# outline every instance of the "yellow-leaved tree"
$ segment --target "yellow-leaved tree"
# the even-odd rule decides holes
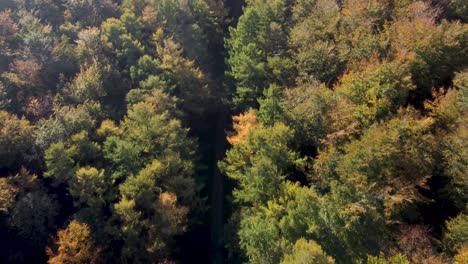
[[[88,226],[73,219],[69,224],[66,229],[60,230],[54,240],[54,245],[50,247],[47,247],[46,252],[49,257],[48,264],[61,264],[66,263],[75,264],[100,263],[100,248],[96,246],[91,236],[91,232]]]

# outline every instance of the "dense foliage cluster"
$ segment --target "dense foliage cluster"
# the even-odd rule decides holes
[[[227,14],[221,2],[208,0],[180,1],[125,0],[121,1],[99,0],[37,0],[2,1],[0,16],[0,216],[2,241],[10,240],[9,245],[2,246],[0,263],[34,263],[38,261],[53,263],[142,263],[170,261],[174,255],[176,238],[187,232],[206,210],[206,203],[200,192],[204,179],[199,175],[203,172],[196,136],[207,130],[207,119],[217,108],[217,98],[224,96],[214,67],[222,59],[223,33]]]
[[[232,261],[258,263],[435,263],[466,262],[467,225],[466,211],[468,187],[467,102],[468,30],[465,5],[455,1],[429,3],[420,1],[352,0],[337,1],[319,0],[275,1],[249,0],[236,27],[231,29],[227,45],[229,53],[227,78],[233,80],[233,106],[241,113],[233,118],[234,124],[228,139],[232,146],[219,166],[233,182],[233,212],[227,228],[227,243]]]
[[[206,246],[213,262],[240,263],[307,263],[429,264],[468,263],[468,9],[464,0],[246,0],[239,18],[231,10],[238,10],[243,1],[203,0],[0,0],[0,238],[0,263],[176,263],[186,261],[189,252]],[[211,239],[208,246],[198,236],[211,224]],[[230,180],[226,183],[212,180],[220,176],[216,168]],[[226,199],[215,195],[225,186]],[[233,123],[223,127],[228,112]],[[222,157],[225,144],[230,144]]]

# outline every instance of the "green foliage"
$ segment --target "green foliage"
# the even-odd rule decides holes
[[[353,113],[356,119],[365,126],[368,126],[374,122],[383,118],[389,114],[395,112],[400,106],[404,105],[407,99],[409,92],[414,89],[409,71],[408,66],[396,61],[392,62],[372,65],[361,72],[351,72],[343,76],[340,81],[340,85],[337,89],[337,92],[342,95],[356,105]]]
[[[95,59],[91,65],[85,65],[81,67],[80,72],[69,85],[70,86],[65,87],[64,93],[74,102],[82,103],[88,100],[98,100],[107,95],[104,85],[104,80],[106,73],[110,71],[110,65],[103,65],[96,60]]]
[[[175,203],[177,198],[173,193],[163,192],[161,186],[156,185],[160,181],[164,181],[166,168],[161,162],[154,160],[136,176],[127,179],[120,187],[122,197],[119,203],[115,205],[116,212],[121,218],[123,222],[121,227],[125,238],[124,257],[138,261],[143,262],[155,257],[165,256],[170,252],[169,247],[173,236],[182,233],[185,229],[186,222],[187,208]],[[142,247],[145,249],[145,254],[138,253]],[[153,201],[157,201],[156,205]],[[149,234],[146,230],[150,230]]]
[[[93,0],[89,1],[81,0],[77,1],[67,0],[63,2],[65,7],[65,12],[64,16],[67,21],[73,23],[79,23],[80,27],[84,28],[90,26],[97,26],[107,17],[115,15],[117,10],[117,6],[111,1],[107,0]]]
[[[122,140],[116,136],[110,136],[105,141],[103,150],[105,158],[113,164],[112,169],[112,179],[115,181],[121,179],[134,172],[142,165],[142,161],[138,155],[143,152],[143,148],[139,146],[132,142]]]
[[[453,255],[454,254],[468,243],[468,224],[467,226],[468,220],[468,215],[464,214],[465,213],[460,213],[459,215],[451,219],[446,222],[446,230],[444,235],[443,242],[444,248],[446,252]]]
[[[262,263],[446,263],[465,263],[468,255],[466,224],[468,150],[467,146],[468,28],[464,0],[249,0],[243,1],[197,0],[0,0],[0,201],[0,236],[10,243],[0,246],[0,263],[31,263],[44,261],[47,253],[50,263],[146,263],[203,262]],[[225,130],[229,147],[222,162],[223,140]],[[232,128],[224,124],[232,106]],[[228,247],[230,256],[223,260],[222,242]],[[224,184],[215,166],[230,179]],[[224,236],[219,225],[229,218]],[[202,193],[212,206],[206,209]],[[51,233],[50,246],[44,250]]]
[[[239,186],[234,192],[235,199],[241,203],[256,204],[265,204],[269,197],[276,197],[278,193],[279,184],[284,180],[288,172],[296,163],[300,162],[298,155],[288,147],[292,134],[289,128],[283,124],[278,123],[273,126],[264,128],[259,127],[251,130],[246,139],[246,143],[237,144],[230,150],[227,153],[225,161],[220,163],[220,167],[229,177],[234,179],[238,182]]]
[[[286,183],[287,177],[295,167],[301,165],[302,161],[294,151],[288,146],[292,133],[286,126],[279,122],[270,127],[253,126],[248,131],[244,141],[236,141],[232,149],[228,151],[226,159],[218,165],[230,177],[236,180],[237,187],[233,192],[235,200],[242,208],[240,212],[241,218],[238,232],[240,246],[245,252],[251,263],[272,263],[279,262],[285,251],[291,248],[295,241],[302,237],[315,234],[318,210],[319,202],[315,192],[311,189],[292,184]],[[237,127],[237,132],[242,133],[241,129]]]
[[[278,227],[268,219],[260,216],[246,217],[244,216],[241,221],[239,232],[240,240],[240,245],[245,251],[251,263],[273,263],[278,261],[281,256],[280,237]]]
[[[280,104],[280,92],[279,88],[275,85],[271,85],[269,88],[264,91],[264,99],[259,99],[260,108],[259,109],[258,116],[261,123],[267,126],[270,126],[281,120],[282,112],[282,108]]]
[[[112,181],[119,184],[120,195],[119,202],[114,205],[116,215],[122,222],[118,228],[124,239],[123,258],[133,262],[146,262],[153,258],[160,259],[169,255],[174,236],[182,234],[186,229],[188,209],[194,209],[200,204],[197,197],[198,187],[192,177],[195,168],[194,161],[194,153],[195,145],[187,136],[187,130],[182,127],[179,121],[172,118],[168,111],[174,107],[174,103],[171,98],[156,89],[152,95],[131,106],[118,131],[106,139],[103,150],[105,157],[111,165],[110,169]],[[94,169],[95,180],[103,177],[97,176],[98,171]],[[143,254],[140,249],[146,249]],[[102,180],[96,183],[102,184]]]
[[[325,254],[320,246],[316,242],[312,241],[308,241],[304,239],[301,239],[296,242],[293,249],[292,254],[287,254],[281,262],[283,264],[305,264],[310,263],[310,264],[314,263],[321,264],[330,264],[334,263],[333,259],[329,257]]]
[[[468,149],[467,145],[468,135],[466,127],[460,126],[457,130],[447,136],[444,140],[445,149],[442,151],[444,175],[448,178],[449,184],[444,188],[443,193],[445,196],[450,198],[459,209],[464,210],[468,201],[467,190],[468,192],[468,179],[466,178],[468,165],[467,153]]]
[[[22,16],[19,22],[21,29],[18,33],[21,40],[27,49],[29,49],[32,54],[43,54],[39,58],[44,60],[50,58],[52,54],[53,43],[55,40],[52,30],[51,26],[44,23],[31,12],[26,11]],[[34,57],[32,58],[30,59],[35,59]]]
[[[98,170],[92,167],[82,167],[76,171],[70,184],[69,190],[71,195],[75,198],[75,206],[79,207],[84,204],[96,210],[96,209],[105,205],[106,199],[106,189],[108,185],[104,174],[104,170]]]
[[[163,110],[157,108],[155,103],[150,101],[146,101],[135,104],[129,109],[128,114],[124,119],[122,123],[123,134],[123,138],[137,144],[142,147],[144,152],[154,156],[163,153],[179,153],[184,157],[193,157],[193,142],[187,138],[187,129],[183,128],[178,120],[172,119],[168,113],[157,112]]]
[[[7,108],[11,101],[11,99],[8,99],[7,94],[7,92],[5,86],[0,81],[0,109],[4,110],[5,109]]]
[[[223,44],[223,31],[226,24],[226,20],[227,12],[224,7],[222,1],[212,0],[195,0],[183,2],[173,0],[155,1],[151,3],[155,6],[162,21],[165,21],[163,29],[173,36],[176,42],[180,43],[190,59],[195,61],[204,68],[218,67],[217,63],[222,63],[221,51]]]
[[[53,177],[55,182],[57,182],[57,184],[66,183],[73,177],[74,172],[76,168],[75,163],[73,156],[77,154],[76,148],[67,149],[63,143],[54,143],[46,150],[45,155],[46,165],[48,169],[44,176],[49,177]]]
[[[74,134],[78,133],[81,131],[90,131],[98,119],[102,118],[101,107],[99,103],[89,101],[76,106],[56,106],[54,113],[49,119],[43,119],[38,122],[36,131],[34,131],[35,137],[35,145],[44,150],[48,148],[52,143],[63,142],[70,138]]]
[[[125,27],[135,40],[136,39],[141,39],[143,34],[143,25],[138,18],[133,12],[124,12],[120,18],[120,19],[123,23]]]
[[[468,165],[466,144],[468,136],[466,126],[462,125],[466,122],[467,114],[467,99],[466,88],[463,80],[465,73],[459,73],[454,81],[455,85],[459,86],[459,90],[451,89],[446,92],[435,93],[435,100],[432,102],[426,102],[425,107],[431,111],[431,115],[435,121],[434,126],[438,129],[442,130],[444,137],[441,141],[442,150],[440,152],[442,159],[442,169],[448,183],[441,191],[442,195],[450,200],[461,210],[465,209],[468,199],[467,194],[468,182],[465,176],[467,172]]]
[[[130,66],[134,64],[143,52],[144,48],[140,42],[136,39],[134,39],[125,26],[124,22],[115,18],[110,18],[105,21],[101,24],[102,36],[103,40],[107,48],[111,50],[115,55],[119,62],[120,66],[126,65]]]
[[[138,83],[142,81],[147,80],[150,76],[159,74],[160,72],[159,68],[160,66],[160,62],[156,59],[155,59],[148,55],[144,55],[138,59],[137,64],[131,67],[130,70],[130,75],[133,81],[133,82]]]
[[[61,142],[52,144],[45,152],[45,159],[47,170],[44,174],[44,176],[53,178],[56,185],[66,183],[70,184],[80,165],[91,164],[99,159],[100,155],[100,148],[96,143],[89,141],[88,134],[85,130],[79,133],[72,136],[70,140],[65,143]]]
[[[324,196],[321,204],[320,215],[321,220],[320,225],[320,238],[316,239],[330,255],[334,257],[338,262],[361,259],[370,253],[377,254],[385,245],[388,238],[388,234],[385,225],[385,221],[383,209],[383,202],[377,197],[373,196],[357,186],[332,182],[329,193]]]
[[[29,121],[24,118],[19,119],[19,118],[5,111],[0,111],[0,169],[14,170],[19,168],[23,162],[28,162],[28,160],[32,154],[32,150],[33,144],[31,136],[34,128]]]
[[[459,95],[458,97],[460,101],[460,110],[466,117],[466,113],[468,110],[468,88],[467,90],[468,84],[468,71],[466,70],[461,72],[456,73],[453,82],[455,87],[458,87],[459,91]]]
[[[281,105],[284,112],[284,117],[285,121],[290,127],[294,128],[295,134],[295,140],[298,145],[309,146],[307,145],[319,146],[322,140],[328,132],[327,128],[331,122],[327,115],[329,114],[335,105],[335,96],[331,90],[322,85],[312,82],[297,87],[292,89],[285,90]]]
[[[269,263],[276,263],[280,261],[285,252],[290,252],[297,240],[307,237],[316,236],[319,204],[318,198],[313,190],[305,187],[300,187],[296,184],[284,183],[280,183],[278,194],[264,207],[261,206],[250,209],[243,209],[240,214],[242,216],[238,233],[240,240],[240,246],[245,250],[250,262],[257,263],[264,263],[265,259]]]
[[[399,254],[386,258],[384,254],[382,253],[378,256],[369,256],[367,260],[367,263],[370,264],[408,264],[410,263],[404,255]]]
[[[178,102],[177,98],[169,95],[157,89],[151,90],[153,91],[148,91],[140,89],[135,89],[135,90],[131,90],[127,96],[127,101],[130,106],[143,101],[152,105],[156,113],[161,114],[166,113],[174,117],[182,117],[183,115],[181,111],[177,107],[177,102]],[[132,91],[136,91],[133,94]]]
[[[343,180],[361,187],[369,192],[375,191],[375,195],[383,197],[386,209],[386,213],[391,214],[419,200],[423,199],[418,192],[418,188],[425,186],[428,175],[431,175],[435,167],[433,137],[430,133],[430,120],[416,120],[410,115],[403,115],[402,117],[393,119],[383,125],[370,128],[361,139],[353,142],[345,147],[345,154],[337,169],[338,173]]]
[[[81,30],[77,34],[77,45],[75,48],[75,54],[81,61],[94,59],[100,56],[102,57],[104,50],[104,44],[101,38],[101,33],[98,27],[92,27]]]
[[[331,84],[337,79],[342,67],[342,63],[336,43],[337,28],[339,21],[339,11],[338,4],[334,1],[320,1],[301,1],[293,8],[293,15],[297,23],[292,29],[289,41],[296,61],[300,79],[307,81],[318,80],[327,84]]]
[[[143,87],[151,87],[151,89],[161,89],[165,92],[180,99],[181,103],[180,107],[187,113],[194,116],[202,116],[205,111],[209,109],[209,102],[212,102],[212,95],[208,85],[208,80],[201,70],[195,66],[194,61],[187,59],[182,56],[182,50],[179,45],[170,39],[166,39],[157,48],[158,55],[161,60],[160,68],[164,73],[162,80],[169,85],[159,85],[162,83],[156,78],[148,78],[146,82],[141,83]]]
[[[444,21],[436,28],[426,37],[422,43],[418,43],[415,50],[416,58],[411,66],[412,78],[416,84],[420,87],[422,93],[428,94],[433,86],[440,86],[453,77],[455,72],[462,70],[466,65],[467,56],[465,50],[467,46],[461,43],[467,43],[468,35],[468,26],[459,22],[451,22]]]
[[[228,63],[230,68],[227,74],[234,79],[235,83],[234,103],[240,109],[246,109],[257,104],[254,98],[259,98],[265,89],[276,79],[275,72],[269,69],[268,64],[277,64],[284,58],[285,67],[280,65],[279,69],[284,68],[291,69],[290,62],[283,57],[287,49],[287,27],[288,19],[287,15],[289,7],[282,1],[250,1],[244,11],[243,15],[240,17],[236,28],[230,28],[230,37],[226,43],[229,54]],[[279,76],[283,75],[280,69]],[[274,69],[279,67],[277,66],[271,68]],[[272,59],[278,57],[282,59]],[[278,77],[279,81],[283,78]]]

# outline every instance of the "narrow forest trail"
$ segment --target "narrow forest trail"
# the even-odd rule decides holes
[[[216,115],[215,136],[213,140],[214,148],[213,163],[211,174],[211,200],[210,239],[211,240],[210,251],[211,263],[215,264],[219,264],[223,263],[224,258],[223,254],[224,250],[224,241],[223,237],[224,229],[224,222],[225,216],[223,216],[225,199],[225,188],[224,175],[219,170],[217,163],[224,158],[225,153],[227,146],[226,135],[225,130],[228,125],[229,119],[229,108],[224,104],[220,104]],[[235,26],[239,17],[242,15],[242,9],[245,3],[245,0],[229,0],[225,2],[227,7],[229,8],[229,17],[233,19],[231,22],[231,26]]]
[[[217,114],[215,138],[214,139],[214,145],[215,152],[212,170],[212,179],[211,202],[211,259],[212,263],[223,263],[223,250],[224,246],[223,239],[223,220],[224,190],[224,175],[219,170],[217,163],[218,161],[223,159],[226,147],[226,142],[225,129],[227,122],[228,111],[222,105]]]

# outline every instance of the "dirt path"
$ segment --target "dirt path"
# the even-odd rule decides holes
[[[223,250],[224,246],[223,239],[223,215],[224,193],[224,175],[221,174],[217,166],[213,166],[212,178],[211,209],[211,253],[212,263],[223,263]],[[223,159],[226,147],[226,140],[225,129],[227,121],[227,112],[224,108],[219,110],[216,125],[215,147],[214,164]]]
[[[214,264],[219,264],[223,263],[224,258],[223,254],[224,250],[224,242],[223,238],[224,224],[224,216],[223,216],[225,197],[224,189],[225,185],[224,180],[224,175],[220,173],[220,172],[216,163],[224,158],[227,145],[225,130],[230,121],[229,116],[229,111],[225,105],[222,105],[218,111],[216,121],[216,128],[214,143],[215,154],[213,163],[216,165],[212,167],[211,198],[211,223],[210,227],[211,231],[211,244],[210,248],[211,254],[211,262]],[[242,8],[245,4],[245,0],[229,0],[225,2],[230,10],[229,15],[232,20],[231,26],[235,26],[242,13]]]

